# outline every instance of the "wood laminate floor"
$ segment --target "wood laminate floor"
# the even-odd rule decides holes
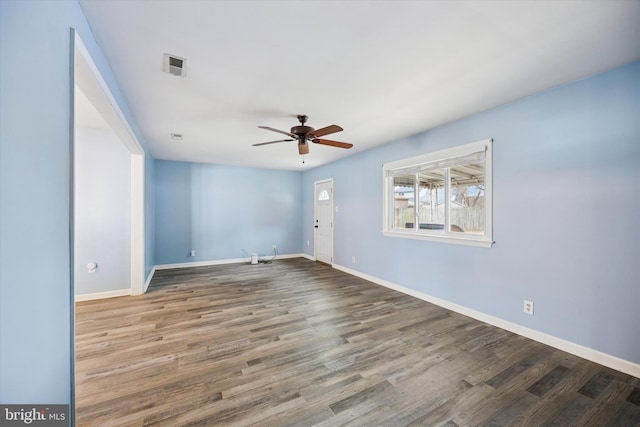
[[[76,303],[76,387],[77,425],[176,426],[236,425],[241,426],[404,426],[408,425],[445,426],[640,426],[640,380],[533,341],[300,257],[255,266],[240,264],[157,271],[146,295]]]

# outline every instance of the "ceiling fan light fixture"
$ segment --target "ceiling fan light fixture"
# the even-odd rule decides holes
[[[309,153],[309,145],[303,140],[302,140],[298,142],[298,150],[300,155],[304,155]]]

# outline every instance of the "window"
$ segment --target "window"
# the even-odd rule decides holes
[[[491,158],[492,140],[490,139],[393,162],[383,165],[384,195],[383,234],[387,236],[413,238],[488,247],[492,246]]]

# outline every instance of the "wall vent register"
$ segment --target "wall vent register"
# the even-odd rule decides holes
[[[163,57],[163,71],[172,75],[180,77],[186,77],[186,60],[187,59],[165,53]]]

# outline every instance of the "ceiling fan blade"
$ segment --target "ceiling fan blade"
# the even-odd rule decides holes
[[[288,132],[280,130],[266,126],[258,126],[259,128],[268,130],[279,133],[289,136],[293,138],[297,138],[297,136]]]
[[[268,142],[252,144],[252,146],[259,146],[271,144],[283,142],[294,141],[294,139],[285,139],[281,140],[273,141]]]
[[[337,125],[329,125],[331,126],[326,126],[326,127],[315,130],[309,134],[310,137],[315,138],[319,137],[333,133],[339,132],[343,130],[344,129]]]
[[[308,144],[303,142],[298,144],[298,150],[300,155],[304,155],[309,153],[309,146]]]
[[[315,139],[311,141],[314,143],[336,147],[347,149],[352,148],[354,144],[342,142],[324,139]]]

